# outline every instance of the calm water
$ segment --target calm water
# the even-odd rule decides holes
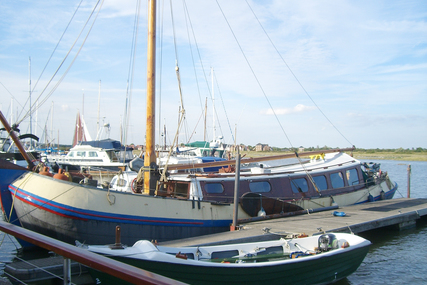
[[[417,224],[417,228],[400,232],[389,230],[380,229],[361,234],[365,238],[371,241],[372,245],[368,254],[358,270],[346,279],[342,280],[335,284],[342,285],[381,284],[427,284],[427,252],[426,248],[427,240],[427,223],[425,220]],[[411,198],[427,198],[427,185],[425,182],[427,178],[427,162],[416,162],[394,161],[379,160],[374,162],[381,163],[381,168],[389,173],[392,180],[398,183],[399,187],[394,198],[407,197],[407,165],[410,164],[412,169],[411,178]]]
[[[427,240],[427,221],[418,224],[416,228],[401,232],[381,229],[362,234],[363,237],[368,239],[373,243],[367,256],[357,271],[346,279],[342,280],[335,284],[342,285],[383,284],[426,284],[427,276],[426,270],[427,266],[427,252],[426,248]],[[411,198],[427,198],[427,186],[425,182],[427,179],[427,162],[413,162],[378,160],[374,161],[370,160],[365,162],[371,162],[381,163],[381,168],[389,173],[392,180],[398,183],[399,188],[395,195],[395,198],[407,197],[407,165],[411,164],[412,169],[411,178]],[[0,232],[0,275],[3,274],[4,264],[11,261],[17,254],[17,244],[14,238]]]

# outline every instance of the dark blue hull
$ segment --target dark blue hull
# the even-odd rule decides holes
[[[17,215],[14,208],[12,208],[13,202],[13,198],[10,191],[8,189],[9,184],[25,173],[30,170],[4,160],[0,158],[0,194],[1,204],[4,220],[14,225],[21,226]],[[22,240],[18,240],[22,247],[33,247],[33,245],[29,243]]]

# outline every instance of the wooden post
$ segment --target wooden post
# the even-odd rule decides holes
[[[235,175],[235,180],[234,199],[234,207],[233,218],[233,222],[230,228],[231,232],[237,229],[238,211],[239,195],[240,181],[240,152],[238,147],[237,158],[236,156]]]
[[[411,169],[411,165],[409,164],[407,168],[407,198],[410,198],[410,183]]]
[[[153,176],[156,167],[155,140],[155,80],[156,48],[156,0],[150,0],[149,4],[148,27],[147,65],[147,95],[146,120],[146,150],[144,158],[144,194],[154,194],[156,186],[156,182]]]

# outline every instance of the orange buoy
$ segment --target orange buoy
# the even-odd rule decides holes
[[[53,178],[62,180],[67,181],[69,181],[69,177],[64,174],[63,173],[63,169],[59,169],[57,174],[54,175]]]
[[[53,177],[53,173],[52,175],[49,171],[49,168],[45,166],[44,168],[43,166],[43,170],[39,172],[39,174],[47,176]]]

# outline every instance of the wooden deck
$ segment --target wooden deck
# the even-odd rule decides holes
[[[303,233],[309,235],[314,235],[326,232],[348,232],[359,233],[383,227],[393,226],[397,229],[403,229],[415,226],[417,220],[424,216],[427,216],[427,199],[398,198],[398,199],[386,200],[368,203],[308,214],[275,219],[265,220],[243,224],[240,230],[198,237],[165,242],[160,245],[169,246],[187,246],[259,241],[264,240],[276,239],[280,236],[286,236]],[[343,217],[333,215],[334,211],[343,212],[347,215]]]

